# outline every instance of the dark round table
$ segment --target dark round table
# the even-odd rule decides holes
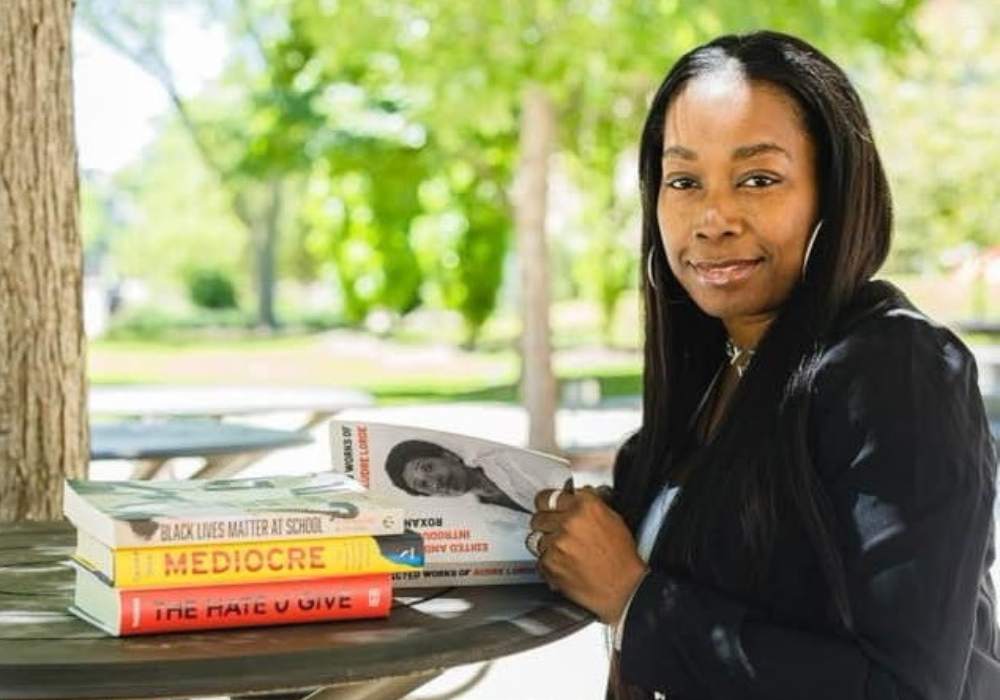
[[[121,638],[111,637],[66,612],[73,594],[73,573],[67,561],[74,544],[74,532],[67,523],[33,523],[0,526],[0,698],[187,698],[218,695],[283,694],[284,698],[308,695],[313,698],[398,698],[449,668],[498,658],[554,642],[594,621],[590,614],[540,585],[397,590],[394,609],[388,619],[307,624]]]

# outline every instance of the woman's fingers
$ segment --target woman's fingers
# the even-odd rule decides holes
[[[603,619],[620,610],[634,585],[633,579],[646,569],[638,554],[634,539],[619,515],[610,508],[596,491],[579,489],[565,509],[558,512],[539,512],[532,518],[532,529],[541,533],[537,543],[539,571],[548,584],[576,602],[593,611]]]

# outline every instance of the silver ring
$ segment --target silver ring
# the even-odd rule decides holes
[[[558,500],[563,490],[558,489],[550,492],[547,501],[546,506],[546,510],[550,511],[554,511],[558,509]]]
[[[525,540],[525,545],[527,549],[533,556],[537,558],[541,556],[541,553],[539,547],[540,542],[544,535],[544,533],[536,530],[531,530],[528,534]]]

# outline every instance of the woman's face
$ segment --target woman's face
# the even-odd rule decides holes
[[[815,149],[793,100],[780,89],[769,84],[750,82],[737,70],[727,70],[693,79],[677,95],[666,114],[661,186],[658,201],[658,222],[670,269],[698,306],[706,313],[723,321],[731,337],[741,346],[755,345],[800,278],[807,241],[818,216]]]
[[[404,465],[401,478],[412,490],[431,496],[458,496],[467,493],[471,486],[469,482],[469,471],[463,462],[455,456],[444,454],[443,455],[418,457],[411,460]]]

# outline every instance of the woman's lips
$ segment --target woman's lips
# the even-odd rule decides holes
[[[740,282],[748,278],[760,263],[760,259],[746,260],[706,261],[688,263],[699,280],[705,284],[713,286],[725,286]]]

